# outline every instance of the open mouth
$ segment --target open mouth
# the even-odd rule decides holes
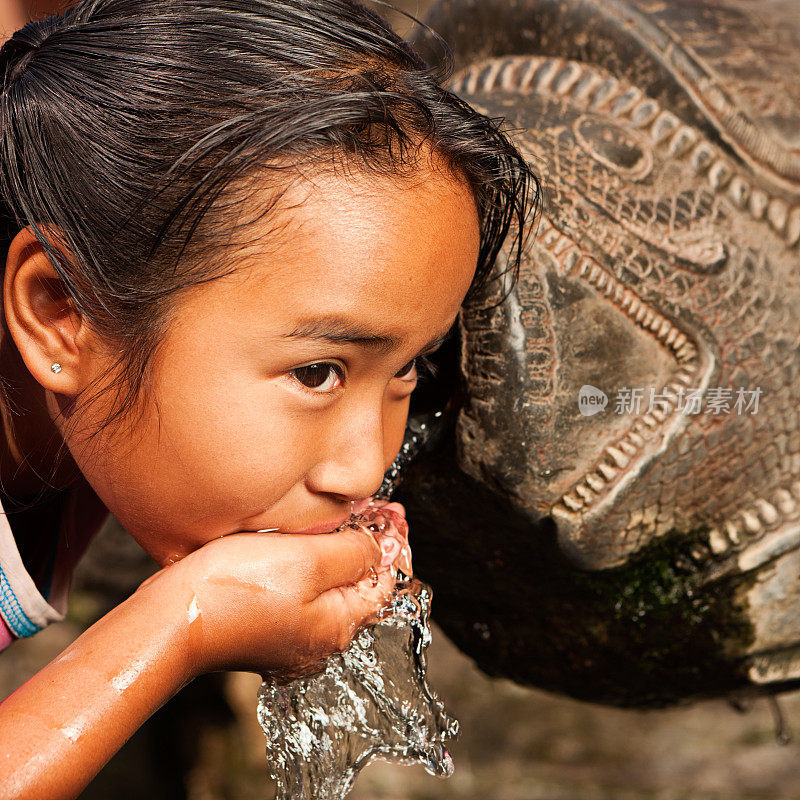
[[[548,250],[558,252],[568,265],[565,277],[580,280],[609,302],[635,326],[650,336],[672,359],[672,372],[654,395],[658,398],[657,405],[643,413],[633,413],[627,430],[605,446],[600,455],[589,469],[552,503],[551,512],[557,515],[573,515],[586,513],[635,476],[644,463],[663,450],[666,445],[687,423],[687,417],[680,413],[679,402],[688,390],[704,392],[710,379],[710,359],[703,358],[699,344],[630,289],[619,282],[593,258],[582,252],[574,242],[543,218],[538,243]],[[568,248],[575,252],[564,256]]]

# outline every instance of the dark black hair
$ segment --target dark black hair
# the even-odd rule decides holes
[[[63,14],[24,26],[0,49],[0,189],[20,225],[32,227],[78,310],[99,334],[118,345],[120,376],[113,419],[134,406],[168,318],[169,296],[184,287],[215,279],[233,270],[223,257],[234,230],[244,230],[237,213],[257,185],[279,193],[289,171],[329,158],[387,174],[412,171],[423,143],[472,186],[482,224],[479,263],[471,293],[486,280],[509,233],[515,231],[509,266],[516,278],[526,226],[538,201],[538,181],[497,120],[491,120],[442,87],[451,66],[430,67],[378,16],[352,0],[86,0]],[[273,204],[263,201],[261,215],[268,213]]]

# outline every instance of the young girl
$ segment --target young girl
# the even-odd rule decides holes
[[[0,519],[0,647],[63,617],[71,569],[109,511],[163,568],[0,705],[0,798],[73,798],[148,716],[196,675],[223,668],[297,676],[344,647],[385,600],[391,578],[376,543],[364,532],[329,532],[369,501],[400,448],[419,365],[447,336],[468,293],[486,280],[508,231],[517,231],[513,269],[536,183],[518,152],[492,122],[440,87],[437,76],[376,16],[350,0],[87,0],[63,15],[23,27],[0,50],[1,99],[0,186],[21,228],[9,246],[3,286],[4,313],[0,365],[5,396],[0,467],[3,507],[16,512]]]

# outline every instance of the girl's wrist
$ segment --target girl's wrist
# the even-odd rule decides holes
[[[162,639],[165,649],[164,657],[169,663],[169,673],[175,693],[203,672],[200,655],[202,639],[202,621],[196,599],[179,562],[161,570],[146,580],[129,599],[141,607],[141,612],[153,628],[155,636]]]

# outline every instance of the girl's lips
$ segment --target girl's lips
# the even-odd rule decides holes
[[[283,531],[287,533],[310,534],[328,533],[333,531],[351,518],[349,513],[346,516],[340,519],[296,531]]]
[[[397,512],[404,520],[405,516],[405,509],[400,503],[372,498],[367,498],[357,503],[354,503],[351,510],[353,514],[348,514],[342,518],[336,520],[299,530],[293,531],[281,531],[285,533],[312,534],[327,533],[332,532],[350,519],[352,515],[358,516],[371,507],[380,508],[385,508]]]

